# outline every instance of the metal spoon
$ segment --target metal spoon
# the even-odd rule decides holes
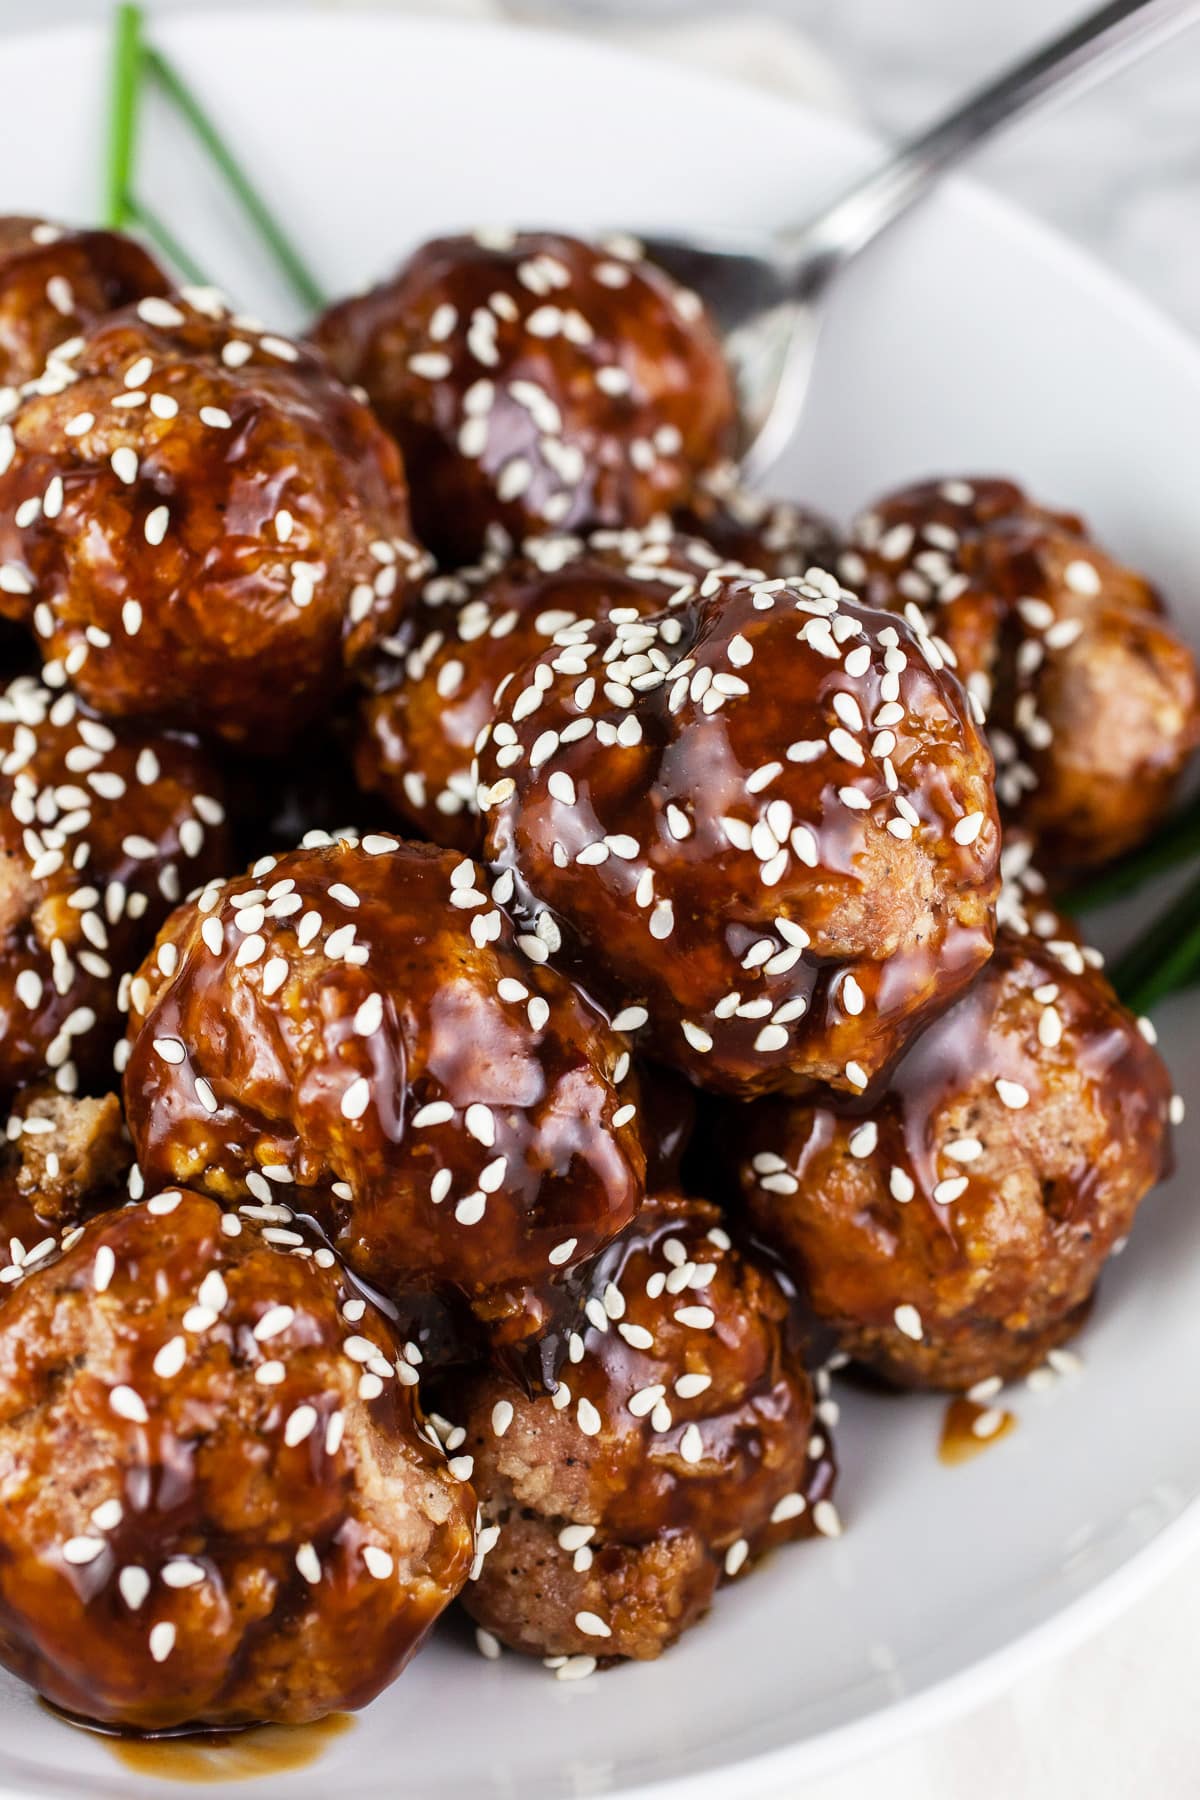
[[[648,255],[704,297],[724,334],[739,390],[743,423],[742,476],[757,481],[777,458],[796,429],[808,390],[825,292],[844,265],[923,196],[941,176],[1002,127],[1041,106],[1087,88],[1200,18],[1200,0],[1112,0],[1002,73],[892,155],[804,225],[768,237],[723,233],[682,238],[641,234]]]

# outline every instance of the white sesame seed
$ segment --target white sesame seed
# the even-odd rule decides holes
[[[909,1303],[903,1303],[895,1308],[893,1316],[897,1328],[907,1337],[916,1342],[923,1341],[923,1324],[917,1308]]]
[[[350,1083],[341,1098],[340,1109],[342,1116],[351,1121],[361,1118],[369,1106],[371,1097],[370,1085],[366,1077],[360,1076]]]
[[[253,1335],[258,1342],[264,1342],[280,1334],[289,1328],[295,1317],[295,1310],[290,1305],[278,1304],[269,1307],[258,1320],[253,1329]]]
[[[109,1397],[110,1408],[117,1416],[137,1424],[145,1424],[148,1420],[148,1413],[140,1396],[129,1385],[119,1384],[111,1390]]]
[[[577,1628],[586,1635],[601,1638],[607,1638],[612,1635],[610,1627],[592,1611],[582,1610],[575,1614],[574,1622]]]
[[[1030,1097],[1027,1089],[1019,1083],[998,1076],[995,1081],[995,1089],[998,1096],[1006,1107],[1015,1110],[1021,1109],[1028,1105]]]

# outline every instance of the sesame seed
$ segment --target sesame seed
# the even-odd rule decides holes
[[[109,1396],[110,1408],[117,1416],[137,1424],[145,1424],[148,1420],[148,1413],[140,1395],[128,1385],[120,1384],[112,1389]]]
[[[1021,1084],[998,1076],[994,1084],[997,1095],[1005,1106],[1018,1111],[1028,1105],[1030,1097],[1028,1090]]]
[[[576,1613],[574,1622],[577,1628],[586,1635],[601,1638],[607,1638],[612,1635],[610,1627],[592,1611],[583,1610]]]
[[[295,1319],[295,1309],[288,1305],[280,1304],[269,1307],[260,1317],[253,1328],[253,1335],[258,1342],[265,1342],[287,1330]]]
[[[813,1510],[813,1521],[816,1528],[822,1535],[830,1537],[841,1536],[842,1528],[840,1517],[834,1504],[828,1500],[822,1500],[817,1502]]]
[[[299,1546],[295,1554],[295,1565],[298,1571],[310,1585],[317,1585],[321,1579],[321,1567],[319,1558],[311,1542],[305,1542]]]
[[[152,1366],[155,1374],[164,1379],[169,1379],[178,1374],[184,1366],[187,1354],[187,1344],[184,1336],[176,1335],[167,1341],[155,1355]]]
[[[169,508],[165,505],[160,505],[149,512],[144,525],[144,535],[147,542],[156,547],[163,543],[169,524]]]
[[[366,1078],[360,1076],[350,1083],[341,1098],[340,1110],[343,1117],[351,1121],[361,1118],[369,1106],[371,1095],[369,1082]]]
[[[131,1611],[139,1610],[149,1592],[151,1583],[148,1573],[142,1568],[136,1565],[127,1565],[120,1570],[117,1580],[118,1588],[122,1598]]]
[[[598,1435],[602,1427],[601,1417],[592,1402],[583,1396],[579,1401],[577,1409],[577,1421],[580,1431],[586,1436],[594,1436]]]
[[[162,1621],[153,1626],[149,1635],[149,1648],[151,1656],[156,1663],[163,1663],[170,1655],[176,1642],[176,1628],[172,1622]]]
[[[903,1303],[895,1308],[893,1316],[897,1328],[907,1337],[916,1342],[923,1341],[923,1324],[917,1308],[909,1303]]]

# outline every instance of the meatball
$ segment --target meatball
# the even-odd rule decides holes
[[[52,352],[101,317],[141,298],[169,293],[169,278],[135,241],[119,233],[100,230],[70,230],[32,217],[0,216],[0,386],[12,389],[40,376]]]
[[[108,716],[150,716],[203,729],[246,748],[273,751],[326,707],[350,669],[398,620],[410,576],[425,564],[410,538],[404,473],[396,447],[365,407],[342,388],[319,358],[210,304],[152,297],[89,328],[23,396],[8,425],[0,486],[0,612],[32,624],[48,662],[47,680],[69,680],[88,702]]]
[[[390,280],[324,314],[313,335],[345,380],[362,384],[384,423],[396,434],[409,464],[418,532],[446,561],[464,562],[480,552],[489,527],[500,524],[516,542],[544,528],[639,525],[686,501],[697,475],[732,450],[737,412],[732,381],[716,334],[696,297],[646,261],[630,239],[595,247],[571,238],[542,232],[439,239],[419,248]]]
[[[159,925],[183,893],[224,866],[226,847],[220,786],[209,759],[193,736],[103,721],[68,690],[56,695],[32,678],[19,678],[0,694],[0,1086],[5,1093],[50,1074],[64,1092],[112,1075],[112,1051],[123,1033],[120,987],[149,951]]]
[[[747,1569],[767,1548],[815,1529],[837,1531],[831,1453],[823,1431],[813,1431],[813,1401],[790,1301],[768,1262],[733,1247],[717,1210],[705,1202],[668,1195],[655,1199],[599,1262],[585,1326],[555,1394],[532,1399],[496,1369],[470,1375],[453,1398],[461,1413],[481,1510],[481,1553],[463,1601],[478,1624],[517,1650],[555,1656],[655,1658],[707,1609],[718,1581]]]
[[[838,535],[832,520],[804,505],[766,498],[740,485],[734,465],[724,465],[702,479],[687,506],[674,512],[675,523],[681,531],[702,537],[721,555],[774,578],[804,576],[812,566],[834,570],[839,549]]]
[[[889,496],[860,521],[839,569],[872,604],[917,611],[987,710],[1000,804],[1007,818],[1035,835],[1058,870],[1103,864],[1145,839],[1168,808],[1181,770],[1200,736],[1196,659],[1163,618],[1157,596],[1141,576],[1117,563],[1094,543],[1080,518],[1041,509],[1009,481],[951,480],[921,484]]]
[[[475,566],[433,577],[370,667],[368,692],[361,705],[355,769],[361,786],[380,793],[422,835],[444,845],[477,854],[483,835],[476,804],[475,748],[482,730],[494,720],[497,691],[561,632],[595,620],[636,617],[678,604],[695,594],[706,574],[728,565],[703,541],[678,535],[664,519],[641,531],[598,531],[585,540],[563,535],[529,540],[516,558],[495,547]]]
[[[93,1220],[60,1258],[31,1272],[6,1299],[0,1327],[0,1659],[56,1705],[92,1721],[144,1731],[311,1720],[337,1708],[362,1706],[397,1675],[468,1574],[475,1501],[425,1434],[408,1365],[385,1317],[358,1295],[329,1252],[188,1193],[170,1192]]]
[[[1067,928],[1043,910],[1027,936],[1004,925],[993,957],[966,995],[925,1031],[870,1101],[763,1102],[740,1124],[741,1183],[754,1229],[777,1248],[846,1352],[899,1385],[963,1390],[988,1377],[1015,1378],[1036,1366],[1081,1324],[1105,1258],[1128,1233],[1142,1198],[1165,1171],[1172,1101],[1168,1072],[1099,971],[1097,954],[1080,948]]]
[[[627,1048],[580,992],[546,963],[546,938],[515,934],[496,891],[479,865],[433,848],[372,836],[262,860],[249,875],[212,887],[174,915],[133,986],[132,1045],[125,1086],[130,1131],[149,1181],[183,1180],[230,1203],[247,1188],[267,1201],[274,1192],[312,1209],[349,1265],[385,1290],[446,1284],[498,1317],[510,1311],[507,1288],[555,1280],[609,1241],[631,1218],[642,1200],[644,1164]]]
[[[863,1089],[920,1021],[953,998],[991,951],[999,837],[989,759],[959,689],[905,623],[862,608],[817,570],[807,583],[708,577],[697,600],[655,617],[570,626],[504,693],[499,719],[481,750],[479,803],[488,820],[487,854],[570,926],[573,944],[619,1008],[616,1026],[640,1033],[646,1049],[703,1086],[739,1095],[801,1090],[813,1081]]]

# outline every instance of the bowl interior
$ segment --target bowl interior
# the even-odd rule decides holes
[[[1200,1444],[1190,1426],[1185,1372],[1200,1361],[1200,1216],[1187,1197],[1198,1128],[1183,1126],[1178,1177],[1153,1199],[1081,1342],[1086,1372],[1014,1398],[1018,1430],[969,1464],[949,1470],[935,1456],[942,1404],[840,1393],[843,1537],[782,1552],[660,1663],[569,1686],[516,1657],[485,1664],[454,1627],[312,1767],[250,1790],[307,1800],[338,1791],[439,1800],[534,1800],[619,1792],[708,1773],[714,1794],[742,1791],[730,1765],[758,1753],[787,1751],[794,1776],[865,1748],[931,1706],[934,1690],[988,1658],[991,1676],[1016,1667],[1019,1640],[1098,1588],[1185,1514],[1200,1491]],[[854,133],[759,94],[604,50],[524,32],[348,14],[325,18],[249,13],[172,21],[155,27],[217,112],[334,295],[366,281],[426,234],[490,221],[593,227],[789,222],[871,153]],[[1110,546],[1159,580],[1200,640],[1200,546],[1195,497],[1200,455],[1200,352],[1149,309],[1058,240],[967,188],[951,187],[859,263],[838,291],[803,429],[779,473],[779,491],[847,514],[886,485],[936,471],[1014,473],[1043,498],[1085,510]],[[94,217],[102,162],[104,45],[98,32],[73,30],[5,43],[6,101],[0,120],[0,208]],[[300,325],[223,195],[170,120],[147,108],[141,186],[197,257],[241,301],[282,324]],[[10,1794],[174,1794],[175,1785],[132,1777],[103,1745],[49,1720],[16,1683],[0,1682],[0,1782]],[[1185,1093],[1195,1088],[1196,1011],[1178,1002],[1163,1013],[1163,1039]]]

